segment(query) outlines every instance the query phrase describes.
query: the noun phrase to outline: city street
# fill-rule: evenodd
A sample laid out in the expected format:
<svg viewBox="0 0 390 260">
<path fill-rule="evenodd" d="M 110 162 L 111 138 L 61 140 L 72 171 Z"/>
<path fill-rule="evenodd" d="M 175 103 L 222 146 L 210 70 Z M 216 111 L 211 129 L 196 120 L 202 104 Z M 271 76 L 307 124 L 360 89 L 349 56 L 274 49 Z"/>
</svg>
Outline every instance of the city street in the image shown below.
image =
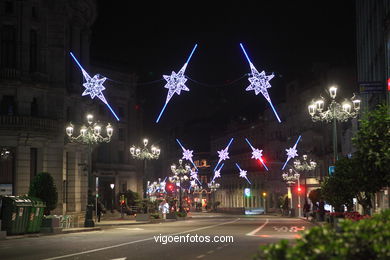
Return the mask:
<svg viewBox="0 0 390 260">
<path fill-rule="evenodd" d="M 1 259 L 96 259 L 225 259 L 251 259 L 260 245 L 275 242 L 281 239 L 295 239 L 300 236 L 297 231 L 307 229 L 314 226 L 308 222 L 295 218 L 284 218 L 273 216 L 243 216 L 202 214 L 188 220 L 155 224 L 127 225 L 104 227 L 102 231 L 98 231 L 23 238 L 0 241 L 0 251 Z M 177 242 L 163 244 L 163 240 L 159 240 L 158 236 L 170 235 L 187 237 L 187 233 L 190 236 L 210 236 L 212 240 L 214 236 L 233 236 L 233 242 L 230 237 L 223 238 L 229 242 Z"/>
</svg>

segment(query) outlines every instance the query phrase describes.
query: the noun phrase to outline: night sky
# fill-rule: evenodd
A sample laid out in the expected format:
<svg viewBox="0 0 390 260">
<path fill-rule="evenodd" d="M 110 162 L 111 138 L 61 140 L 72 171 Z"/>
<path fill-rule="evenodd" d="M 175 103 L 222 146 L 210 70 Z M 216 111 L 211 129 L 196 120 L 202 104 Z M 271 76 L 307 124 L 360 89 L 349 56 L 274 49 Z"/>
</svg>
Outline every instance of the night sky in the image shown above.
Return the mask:
<svg viewBox="0 0 390 260">
<path fill-rule="evenodd" d="M 222 0 L 220 5 L 199 1 L 182 1 L 181 5 L 168 1 L 151 2 L 145 1 L 98 1 L 98 9 L 99 15 L 92 29 L 91 60 L 124 66 L 124 71 L 135 72 L 139 77 L 138 102 L 144 114 L 145 133 L 162 139 L 172 129 L 187 125 L 187 131 L 176 133 L 192 140 L 184 141 L 195 149 L 207 150 L 209 136 L 221 132 L 229 121 L 242 119 L 253 120 L 267 104 L 264 98 L 245 91 L 248 81 L 244 74 L 251 71 L 238 43 L 243 43 L 253 63 L 259 71 L 274 72 L 277 76 L 270 82 L 272 86 L 269 92 L 275 104 L 283 99 L 284 87 L 288 81 L 297 77 L 309 77 L 312 62 L 349 65 L 354 68 L 356 62 L 354 1 L 235 1 L 231 3 Z M 172 98 L 158 126 L 154 123 L 165 101 L 167 91 L 162 75 L 169 75 L 173 69 L 176 72 L 182 67 L 195 43 L 199 45 L 187 68 L 186 74 L 190 79 L 186 82 L 190 90 Z"/>
</svg>

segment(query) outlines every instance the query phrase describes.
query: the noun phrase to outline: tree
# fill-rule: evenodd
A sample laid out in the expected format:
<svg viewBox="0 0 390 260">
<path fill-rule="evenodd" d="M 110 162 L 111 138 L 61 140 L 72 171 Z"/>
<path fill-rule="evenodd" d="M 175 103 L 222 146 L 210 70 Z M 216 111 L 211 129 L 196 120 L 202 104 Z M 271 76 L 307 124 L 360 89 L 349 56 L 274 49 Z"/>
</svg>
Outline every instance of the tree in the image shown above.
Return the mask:
<svg viewBox="0 0 390 260">
<path fill-rule="evenodd" d="M 343 205 L 347 206 L 349 210 L 353 207 L 353 199 L 358 191 L 355 186 L 358 181 L 355 176 L 353 176 L 356 172 L 356 161 L 351 159 L 346 158 L 342 158 L 336 162 L 335 173 L 331 176 L 325 180 L 321 187 L 322 195 L 325 201 L 332 205 L 336 211 L 343 212 Z"/>
<path fill-rule="evenodd" d="M 360 122 L 360 127 L 357 135 L 353 138 L 353 142 L 357 149 L 357 152 L 353 155 L 358 158 L 361 164 L 361 166 L 365 174 L 365 179 L 370 186 L 366 188 L 372 192 L 376 192 L 386 186 L 390 186 L 390 118 L 389 107 L 385 105 L 379 105 L 375 110 L 368 112 Z"/>
<path fill-rule="evenodd" d="M 317 189 L 310 191 L 309 196 L 309 198 L 314 205 L 318 205 L 316 204 L 319 203 L 322 198 L 321 189 Z"/>
<path fill-rule="evenodd" d="M 53 178 L 50 173 L 44 172 L 40 172 L 42 173 L 39 173 L 34 177 L 30 186 L 28 195 L 31 197 L 35 197 L 40 199 L 46 203 L 46 206 L 44 214 L 49 215 L 51 210 L 53 210 L 57 207 L 58 195 L 56 187 Z"/>
</svg>

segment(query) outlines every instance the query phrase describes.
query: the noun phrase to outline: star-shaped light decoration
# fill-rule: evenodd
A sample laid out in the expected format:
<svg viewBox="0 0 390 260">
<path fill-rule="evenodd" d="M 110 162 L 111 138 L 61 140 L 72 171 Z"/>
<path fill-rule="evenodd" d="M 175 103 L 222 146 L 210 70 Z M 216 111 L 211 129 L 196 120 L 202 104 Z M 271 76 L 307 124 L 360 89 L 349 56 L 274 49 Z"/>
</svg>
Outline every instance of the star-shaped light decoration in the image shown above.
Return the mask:
<svg viewBox="0 0 390 260">
<path fill-rule="evenodd" d="M 196 43 L 191 53 L 186 62 L 183 66 L 179 71 L 180 72 L 176 73 L 172 71 L 171 75 L 163 75 L 163 77 L 167 82 L 164 87 L 168 89 L 168 92 L 164 106 L 161 111 L 156 121 L 156 123 L 158 123 L 168 103 L 175 93 L 179 95 L 180 95 L 182 90 L 185 91 L 189 91 L 189 89 L 185 84 L 187 80 L 187 79 L 184 74 L 189 61 L 191 58 L 194 52 L 197 47 Z"/>
<path fill-rule="evenodd" d="M 301 136 L 299 136 L 296 142 L 293 147 L 291 147 L 287 149 L 285 149 L 287 153 L 287 159 L 282 168 L 283 171 L 288 162 L 291 158 L 296 158 L 294 157 L 298 156 L 297 150 L 296 147 L 301 138 Z"/>
<path fill-rule="evenodd" d="M 70 52 L 70 54 L 77 64 L 81 70 L 86 83 L 82 83 L 85 88 L 84 93 L 83 91 L 82 96 L 90 95 L 91 99 L 94 99 L 96 95 L 110 110 L 116 119 L 119 121 L 119 118 L 114 111 L 107 101 L 105 97 L 102 92 L 105 88 L 103 85 L 107 78 L 106 77 L 102 77 L 98 74 L 91 78 L 81 65 L 72 52 Z"/>
<path fill-rule="evenodd" d="M 191 180 L 190 183 L 191 187 L 195 187 L 197 185 L 195 180 Z"/>
<path fill-rule="evenodd" d="M 254 159 L 259 160 L 267 171 L 268 171 L 268 169 L 264 162 L 263 158 L 262 157 L 262 152 L 264 151 L 253 147 L 252 145 L 246 137 L 245 139 L 246 141 L 251 148 L 252 150 L 252 157 L 250 158 Z"/>
<path fill-rule="evenodd" d="M 183 155 L 182 159 L 184 159 L 190 161 L 195 168 L 197 171 L 198 169 L 194 163 L 192 158 L 193 156 L 193 150 L 185 149 L 185 148 L 177 138 L 176 140 L 178 144 L 179 144 L 183 151 Z"/>
<path fill-rule="evenodd" d="M 271 86 L 269 82 L 273 77 L 274 79 L 274 74 L 266 75 L 265 71 L 263 71 L 259 73 L 249 58 L 242 44 L 240 42 L 240 45 L 249 63 L 251 71 L 251 77 L 248 78 L 250 84 L 246 89 L 246 91 L 249 91 L 254 90 L 257 96 L 260 92 L 264 96 L 270 105 L 279 123 L 281 123 L 281 121 L 273 105 L 271 100 L 267 89 L 272 87 Z"/>
<path fill-rule="evenodd" d="M 193 169 L 191 169 L 190 175 L 190 179 L 191 178 L 195 180 L 201 185 L 202 185 L 198 178 L 198 172 Z"/>
<path fill-rule="evenodd" d="M 224 163 L 222 163 L 219 169 L 214 171 L 214 175 L 212 180 L 213 182 L 216 178 L 220 178 L 221 176 L 221 171 L 224 165 Z"/>
<path fill-rule="evenodd" d="M 237 164 L 239 163 L 236 163 L 236 167 L 238 168 L 240 172 L 239 173 L 239 177 L 244 178 L 246 179 L 249 184 L 251 184 L 251 183 L 247 177 L 247 171 L 244 170 L 240 168 L 241 167 Z"/>
<path fill-rule="evenodd" d="M 228 144 L 225 148 L 226 149 L 223 149 L 219 151 L 217 151 L 219 159 L 219 160 L 216 166 L 215 166 L 214 170 L 215 172 L 217 168 L 221 162 L 227 159 L 230 159 L 229 156 L 228 150 L 233 140 L 233 138 L 231 138 Z"/>
</svg>

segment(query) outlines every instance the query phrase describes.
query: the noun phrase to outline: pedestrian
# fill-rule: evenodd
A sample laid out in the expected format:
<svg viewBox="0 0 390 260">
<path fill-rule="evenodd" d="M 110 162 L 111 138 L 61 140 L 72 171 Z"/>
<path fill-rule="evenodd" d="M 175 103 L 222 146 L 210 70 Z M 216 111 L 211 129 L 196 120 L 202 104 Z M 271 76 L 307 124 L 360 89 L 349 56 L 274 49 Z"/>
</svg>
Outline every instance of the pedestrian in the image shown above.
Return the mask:
<svg viewBox="0 0 390 260">
<path fill-rule="evenodd" d="M 307 220 L 308 219 L 310 211 L 310 205 L 307 201 L 306 199 L 304 206 L 303 205 L 304 215 L 305 216 Z"/>
<path fill-rule="evenodd" d="M 169 213 L 169 205 L 165 199 L 160 203 L 159 208 L 159 209 L 162 215 L 162 219 L 166 219 L 166 214 Z"/>
<path fill-rule="evenodd" d="M 101 217 L 103 209 L 102 210 L 102 206 L 100 202 L 98 200 L 97 205 L 97 214 L 98 222 L 100 222 Z"/>
</svg>

